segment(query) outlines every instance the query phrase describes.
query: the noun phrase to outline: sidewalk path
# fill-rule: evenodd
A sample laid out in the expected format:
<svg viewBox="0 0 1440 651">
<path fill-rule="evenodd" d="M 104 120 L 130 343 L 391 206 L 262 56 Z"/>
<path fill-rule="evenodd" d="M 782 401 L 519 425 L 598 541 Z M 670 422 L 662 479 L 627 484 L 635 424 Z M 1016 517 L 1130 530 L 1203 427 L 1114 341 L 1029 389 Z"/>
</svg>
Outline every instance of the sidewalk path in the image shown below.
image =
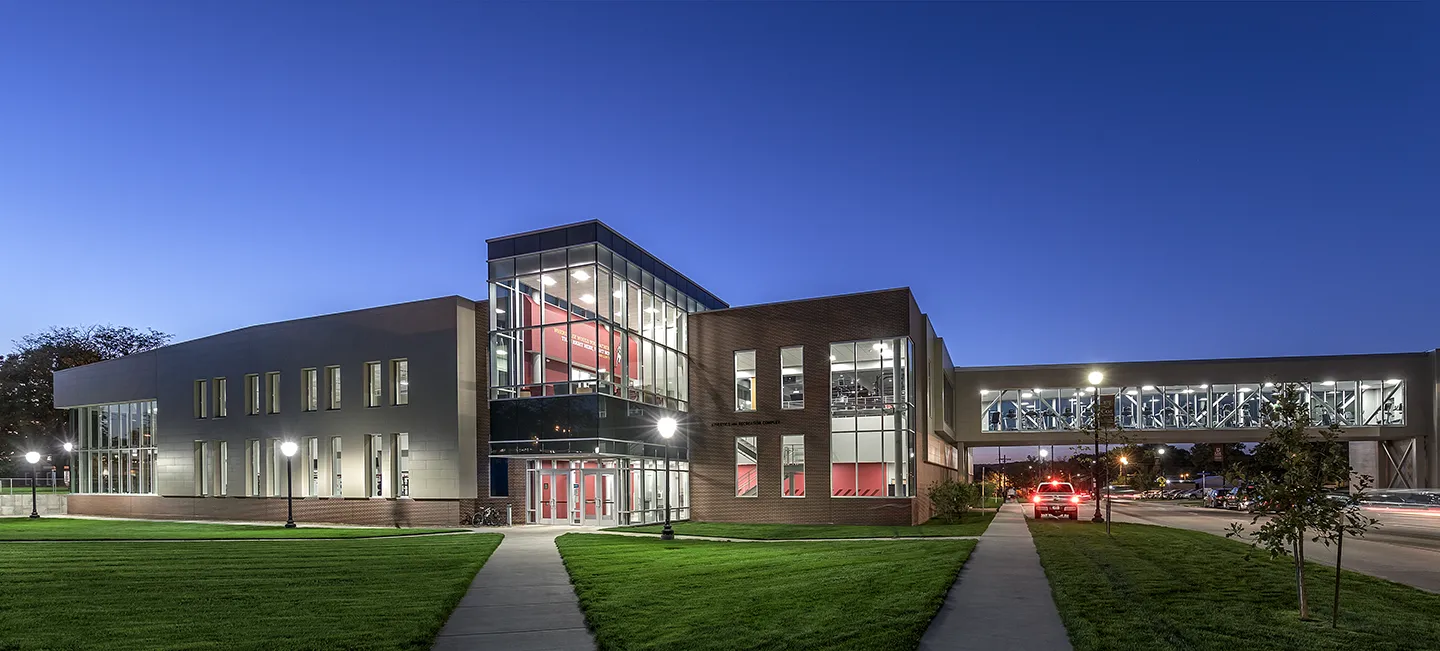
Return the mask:
<svg viewBox="0 0 1440 651">
<path fill-rule="evenodd" d="M 541 650 L 594 651 L 595 645 L 554 541 L 559 535 L 578 530 L 571 527 L 530 525 L 504 529 L 505 538 L 476 576 L 471 586 L 437 637 L 433 649 L 437 651 L 473 650 L 537 651 Z"/>
<path fill-rule="evenodd" d="M 949 591 L 944 603 L 922 638 L 920 651 L 957 651 L 1005 649 L 1009 651 L 1066 651 L 1072 649 L 1019 504 L 1010 503 L 1003 506 L 980 540 Z"/>
</svg>

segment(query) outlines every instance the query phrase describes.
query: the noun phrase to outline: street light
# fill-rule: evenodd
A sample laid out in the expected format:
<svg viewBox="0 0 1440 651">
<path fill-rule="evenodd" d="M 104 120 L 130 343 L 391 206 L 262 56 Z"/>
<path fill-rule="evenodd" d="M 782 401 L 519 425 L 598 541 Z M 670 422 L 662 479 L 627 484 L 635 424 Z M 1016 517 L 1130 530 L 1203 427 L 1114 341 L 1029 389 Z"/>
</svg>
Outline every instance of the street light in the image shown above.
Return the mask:
<svg viewBox="0 0 1440 651">
<path fill-rule="evenodd" d="M 670 494 L 670 446 L 669 442 L 676 432 L 678 424 L 674 418 L 666 416 L 659 419 L 657 423 L 657 431 L 665 442 L 665 479 L 664 506 L 665 510 L 664 517 L 664 525 L 660 536 L 662 540 L 674 540 L 674 534 L 671 522 L 669 492 Z"/>
<path fill-rule="evenodd" d="M 67 489 L 73 489 L 73 476 L 74 472 L 73 457 L 74 444 L 67 441 L 62 446 L 67 456 L 67 465 L 70 474 L 67 475 Z"/>
<path fill-rule="evenodd" d="M 1098 409 L 1092 407 L 1092 426 L 1094 430 L 1094 457 L 1092 465 L 1092 487 L 1094 495 L 1094 514 L 1091 521 L 1096 524 L 1106 521 L 1101 513 L 1100 498 L 1100 459 L 1099 444 L 1100 432 L 1098 416 Z M 1088 379 L 1091 385 L 1098 387 L 1104 380 L 1104 374 L 1098 370 L 1089 372 Z M 1099 401 L 1099 393 L 1097 389 L 1095 400 L 1097 408 Z"/>
<path fill-rule="evenodd" d="M 36 491 L 36 484 L 38 480 L 35 464 L 39 461 L 40 457 L 39 452 L 31 451 L 25 454 L 26 461 L 32 465 L 32 512 L 29 517 L 33 519 L 40 517 L 38 513 Z"/>
<path fill-rule="evenodd" d="M 298 448 L 297 444 L 291 441 L 287 441 L 281 444 L 281 451 L 286 458 L 287 484 L 287 521 L 284 528 L 295 528 L 296 524 L 293 517 L 293 474 L 291 468 L 291 459 L 296 452 Z"/>
<path fill-rule="evenodd" d="M 1119 460 L 1122 466 L 1122 471 L 1121 476 L 1122 482 L 1125 475 L 1125 469 L 1128 464 L 1128 459 L 1124 456 L 1120 456 Z"/>
</svg>

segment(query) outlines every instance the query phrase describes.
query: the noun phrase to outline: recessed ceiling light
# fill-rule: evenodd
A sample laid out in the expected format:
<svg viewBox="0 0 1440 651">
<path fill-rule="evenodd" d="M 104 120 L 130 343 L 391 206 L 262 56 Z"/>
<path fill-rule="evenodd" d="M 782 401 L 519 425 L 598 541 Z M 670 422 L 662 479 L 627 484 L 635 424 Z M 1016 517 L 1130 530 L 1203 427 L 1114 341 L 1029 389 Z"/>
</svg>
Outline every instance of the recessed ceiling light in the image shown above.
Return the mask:
<svg viewBox="0 0 1440 651">
<path fill-rule="evenodd" d="M 556 281 L 548 275 L 541 275 L 541 281 L 544 286 L 552 286 L 556 284 Z"/>
<path fill-rule="evenodd" d="M 1362 389 L 1369 389 L 1374 388 L 1372 385 L 1366 384 L 1361 384 L 1359 388 Z"/>
<path fill-rule="evenodd" d="M 1155 386 L 1153 385 L 1144 385 L 1141 390 L 1149 392 L 1155 390 Z"/>
<path fill-rule="evenodd" d="M 873 350 L 879 351 L 883 349 L 885 344 L 881 343 L 876 343 L 872 345 Z"/>
<path fill-rule="evenodd" d="M 1183 391 L 1184 394 L 1191 394 L 1195 393 L 1193 389 L 1188 389 L 1188 388 Z"/>
<path fill-rule="evenodd" d="M 596 301 L 593 295 L 587 293 L 581 295 L 579 299 L 582 303 L 592 304 Z"/>
<path fill-rule="evenodd" d="M 1024 398 L 1031 398 L 1033 397 L 1033 393 L 1027 391 L 1023 393 L 1021 397 Z"/>
<path fill-rule="evenodd" d="M 1331 380 L 1333 381 L 1326 381 L 1322 382 L 1322 385 L 1327 386 L 1333 386 L 1335 385 L 1335 381 Z"/>
<path fill-rule="evenodd" d="M 1274 386 L 1274 382 L 1266 382 L 1265 384 L 1264 382 L 1264 387 L 1269 388 Z"/>
<path fill-rule="evenodd" d="M 989 394 L 989 390 L 980 390 L 980 395 L 984 396 Z M 833 357 L 832 355 L 832 359 L 833 361 Z"/>
<path fill-rule="evenodd" d="M 496 310 L 495 310 L 497 314 L 505 314 L 506 312 L 507 311 L 503 308 L 498 308 L 497 306 Z"/>
<path fill-rule="evenodd" d="M 585 281 L 590 279 L 590 274 L 583 269 L 579 269 L 572 272 L 572 277 L 580 281 Z"/>
<path fill-rule="evenodd" d="M 1247 387 L 1242 387 L 1238 389 L 1239 394 L 1240 393 L 1247 393 L 1253 390 Z"/>
<path fill-rule="evenodd" d="M 1206 384 L 1202 384 L 1198 386 L 1198 388 L 1203 390 L 1208 388 L 1208 385 Z"/>
<path fill-rule="evenodd" d="M 1134 389 L 1131 389 L 1127 391 L 1127 395 L 1134 396 L 1134 395 L 1138 395 L 1138 391 Z"/>
<path fill-rule="evenodd" d="M 508 352 L 504 349 L 502 348 L 497 350 L 496 354 L 499 356 L 503 357 L 508 355 Z"/>
<path fill-rule="evenodd" d="M 648 308 L 644 308 L 643 312 L 652 314 L 658 312 L 658 310 L 652 307 L 646 307 Z"/>
<path fill-rule="evenodd" d="M 1386 386 L 1387 385 L 1395 385 L 1401 383 L 1401 379 L 1390 379 L 1385 381 Z"/>
</svg>

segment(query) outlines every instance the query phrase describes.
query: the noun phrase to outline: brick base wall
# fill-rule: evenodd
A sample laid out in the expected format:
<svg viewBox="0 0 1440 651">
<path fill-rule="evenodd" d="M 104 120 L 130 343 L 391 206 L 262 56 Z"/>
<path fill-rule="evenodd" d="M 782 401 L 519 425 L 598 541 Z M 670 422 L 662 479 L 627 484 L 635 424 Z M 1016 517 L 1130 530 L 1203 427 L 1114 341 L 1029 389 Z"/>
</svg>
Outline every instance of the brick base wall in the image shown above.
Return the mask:
<svg viewBox="0 0 1440 651">
<path fill-rule="evenodd" d="M 150 519 L 282 522 L 286 520 L 286 500 L 282 498 L 226 497 L 169 497 L 142 495 L 70 495 L 68 502 L 68 512 L 72 515 L 86 515 Z M 411 527 L 456 526 L 460 523 L 462 500 L 367 499 L 308 498 L 294 500 L 294 518 L 299 523 L 312 522 L 316 523 Z"/>
</svg>

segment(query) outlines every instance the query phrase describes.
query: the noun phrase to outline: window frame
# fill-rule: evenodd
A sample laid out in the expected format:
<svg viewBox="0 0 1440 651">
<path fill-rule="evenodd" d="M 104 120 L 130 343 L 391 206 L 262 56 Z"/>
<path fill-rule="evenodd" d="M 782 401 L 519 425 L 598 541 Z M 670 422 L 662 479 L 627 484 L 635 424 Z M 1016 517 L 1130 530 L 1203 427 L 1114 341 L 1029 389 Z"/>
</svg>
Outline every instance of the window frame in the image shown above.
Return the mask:
<svg viewBox="0 0 1440 651">
<path fill-rule="evenodd" d="M 758 479 L 759 457 L 759 436 L 753 435 L 738 435 L 734 437 L 733 449 L 735 453 L 734 496 L 741 499 L 751 499 L 759 497 L 759 483 Z M 753 462 L 755 478 L 751 483 L 751 487 L 748 493 L 741 493 L 741 477 L 740 470 L 742 466 L 740 462 L 741 446 L 742 440 L 748 440 L 752 445 L 754 452 L 750 457 Z"/>
<path fill-rule="evenodd" d="M 217 377 L 213 379 L 214 391 L 215 391 L 214 400 L 214 406 L 215 418 L 224 418 L 228 416 L 228 385 L 227 378 L 223 377 Z"/>
<path fill-rule="evenodd" d="M 265 374 L 265 407 L 267 415 L 279 414 L 281 402 L 280 397 L 280 371 L 272 371 Z"/>
<path fill-rule="evenodd" d="M 805 370 L 804 345 L 783 346 L 779 350 L 780 374 L 780 404 L 782 410 L 803 410 L 805 406 Z M 799 373 L 786 373 L 785 357 L 786 351 L 798 350 L 800 355 Z M 790 377 L 798 377 L 801 396 L 799 400 L 791 400 L 786 393 L 786 380 Z"/>
<path fill-rule="evenodd" d="M 803 434 L 786 434 L 781 436 L 781 449 L 780 462 L 781 466 L 780 481 L 781 498 L 805 498 L 804 480 L 805 482 L 805 438 Z M 795 445 L 793 439 L 798 439 L 800 458 L 799 464 L 801 481 L 800 494 L 792 494 L 786 489 L 787 467 L 785 456 L 787 449 Z"/>
<path fill-rule="evenodd" d="M 246 404 L 246 415 L 259 415 L 263 406 L 263 399 L 260 388 L 260 376 L 257 372 L 244 375 L 245 380 Z"/>
<path fill-rule="evenodd" d="M 409 404 L 408 358 L 397 358 L 390 360 L 390 366 L 391 406 L 405 406 Z M 401 369 L 404 369 L 404 388 L 401 387 Z"/>
<path fill-rule="evenodd" d="M 364 397 L 364 408 L 374 408 L 383 406 L 384 402 L 383 365 L 382 361 L 368 361 L 363 364 L 363 377 L 362 386 Z"/>
<path fill-rule="evenodd" d="M 199 419 L 204 419 L 208 418 L 208 397 L 209 387 L 207 379 L 196 379 L 193 385 L 193 405 L 194 418 Z"/>
<path fill-rule="evenodd" d="M 757 351 L 753 349 L 735 350 L 732 357 L 734 409 L 735 413 L 748 413 L 755 412 L 758 407 L 758 375 L 757 370 L 758 360 Z M 748 379 L 749 403 L 748 407 L 742 407 L 742 401 L 740 394 L 743 379 Z M 748 354 L 750 359 L 750 365 L 748 378 L 741 375 L 741 362 L 741 356 Z"/>
<path fill-rule="evenodd" d="M 326 397 L 327 411 L 339 410 L 342 406 L 343 390 L 341 367 L 337 365 L 326 366 Z"/>
<path fill-rule="evenodd" d="M 314 367 L 301 368 L 301 412 L 313 412 L 318 411 L 319 399 L 319 378 L 318 369 Z"/>
</svg>

